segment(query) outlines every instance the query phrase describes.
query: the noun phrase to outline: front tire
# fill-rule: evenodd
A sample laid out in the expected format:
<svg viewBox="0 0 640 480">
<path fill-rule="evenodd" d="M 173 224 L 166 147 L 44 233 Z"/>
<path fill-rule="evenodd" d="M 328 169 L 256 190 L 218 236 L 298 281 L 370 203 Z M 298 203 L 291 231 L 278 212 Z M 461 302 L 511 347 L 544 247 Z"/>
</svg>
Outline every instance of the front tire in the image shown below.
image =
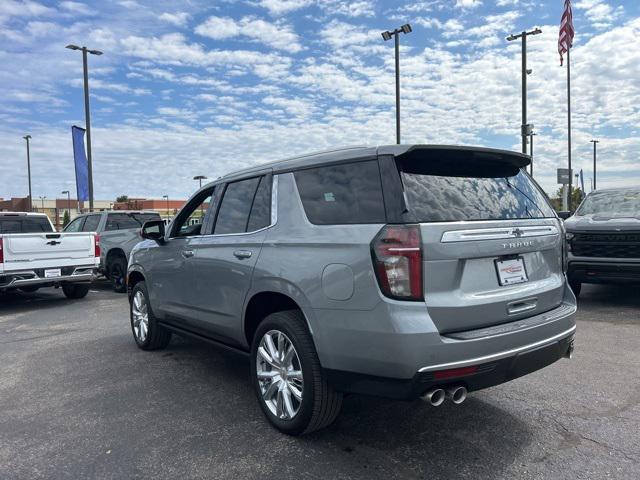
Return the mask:
<svg viewBox="0 0 640 480">
<path fill-rule="evenodd" d="M 62 289 L 65 296 L 70 299 L 79 299 L 84 298 L 88 294 L 89 290 L 89 285 L 85 284 L 63 284 Z"/>
<path fill-rule="evenodd" d="M 159 324 L 153 313 L 149 302 L 149 298 L 145 282 L 138 282 L 133 288 L 131 296 L 130 307 L 130 320 L 132 332 L 136 343 L 138 347 L 144 350 L 154 350 L 166 348 L 171 339 L 171 332 Z"/>
<path fill-rule="evenodd" d="M 258 327 L 252 343 L 251 358 L 251 378 L 261 407 L 265 415 L 272 425 L 285 434 L 298 435 L 309 433 L 326 427 L 332 423 L 339 413 L 342 402 L 342 394 L 336 391 L 329 385 L 323 372 L 310 334 L 307 329 L 302 312 L 293 310 L 274 313 L 266 317 Z"/>
</svg>

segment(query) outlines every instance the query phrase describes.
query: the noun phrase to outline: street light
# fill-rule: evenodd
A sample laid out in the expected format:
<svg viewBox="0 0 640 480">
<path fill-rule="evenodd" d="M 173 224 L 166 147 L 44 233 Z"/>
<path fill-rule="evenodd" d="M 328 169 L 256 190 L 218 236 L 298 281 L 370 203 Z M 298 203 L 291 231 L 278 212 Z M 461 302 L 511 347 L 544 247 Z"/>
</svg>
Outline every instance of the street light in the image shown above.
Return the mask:
<svg viewBox="0 0 640 480">
<path fill-rule="evenodd" d="M 203 175 L 198 175 L 193 177 L 193 180 L 198 180 L 199 182 L 199 187 L 201 190 L 202 184 L 202 180 L 208 179 L 207 178 L 207 177 Z M 204 201 L 201 205 L 200 209 L 201 211 L 201 223 L 203 223 L 204 213 Z"/>
<path fill-rule="evenodd" d="M 596 146 L 598 142 L 599 144 L 599 140 L 592 139 L 590 142 L 593 143 L 593 183 L 592 190 L 596 190 L 596 152 L 597 148 Z"/>
<path fill-rule="evenodd" d="M 538 134 L 532 131 L 531 131 L 529 135 L 530 137 L 530 155 L 531 159 L 530 168 L 530 174 L 532 178 L 533 176 L 533 168 L 534 142 L 534 138 L 532 138 Z"/>
<path fill-rule="evenodd" d="M 166 199 L 166 204 L 167 216 L 170 216 L 169 211 L 169 199 L 168 195 L 163 195 L 163 198 Z"/>
<path fill-rule="evenodd" d="M 82 47 L 71 44 L 66 46 L 67 49 L 74 50 L 81 50 L 83 58 L 84 93 L 85 111 L 85 119 L 87 139 L 88 174 L 89 192 L 89 205 L 90 211 L 93 211 L 94 202 L 93 187 L 92 162 L 91 137 L 89 98 L 88 73 L 87 53 L 94 55 L 102 55 L 103 52 L 96 50 L 91 50 L 84 46 Z"/>
<path fill-rule="evenodd" d="M 39 196 L 40 200 L 41 200 L 42 212 L 44 212 L 44 200 L 48 197 L 44 196 Z"/>
<path fill-rule="evenodd" d="M 388 31 L 382 32 L 382 36 L 385 41 L 389 40 L 393 37 L 395 37 L 395 70 L 396 92 L 396 143 L 400 144 L 401 139 L 400 132 L 400 85 L 399 68 L 400 70 L 399 61 L 399 33 L 409 34 L 413 28 L 408 24 L 403 24 L 400 28 L 393 31 Z"/>
<path fill-rule="evenodd" d="M 30 161 L 30 143 L 31 135 L 27 134 L 27 135 L 23 137 L 26 141 L 27 155 L 28 177 L 28 181 L 29 197 L 28 195 L 29 202 L 28 211 L 33 211 L 32 192 L 31 182 Z"/>
<path fill-rule="evenodd" d="M 67 208 L 69 216 L 69 220 L 70 218 L 70 191 L 68 190 L 67 190 L 60 192 L 63 194 L 67 194 L 68 199 Z"/>
<path fill-rule="evenodd" d="M 514 34 L 510 35 L 505 39 L 508 41 L 514 41 L 520 38 L 522 42 L 522 123 L 521 127 L 522 145 L 522 153 L 527 154 L 527 136 L 529 133 L 529 128 L 527 124 L 527 100 L 526 96 L 527 92 L 527 81 L 526 79 L 527 75 L 532 73 L 532 70 L 527 70 L 526 49 L 526 40 L 527 36 L 540 34 L 543 32 L 539 28 L 529 31 L 524 31 L 519 34 Z"/>
</svg>

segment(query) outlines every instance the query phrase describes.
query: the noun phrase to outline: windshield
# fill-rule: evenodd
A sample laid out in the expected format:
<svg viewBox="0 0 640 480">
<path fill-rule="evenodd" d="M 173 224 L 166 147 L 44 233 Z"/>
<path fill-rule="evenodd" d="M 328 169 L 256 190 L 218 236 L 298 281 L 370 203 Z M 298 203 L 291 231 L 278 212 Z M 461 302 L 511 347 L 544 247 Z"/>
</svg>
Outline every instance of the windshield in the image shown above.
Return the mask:
<svg viewBox="0 0 640 480">
<path fill-rule="evenodd" d="M 621 191 L 610 191 L 594 192 L 588 195 L 585 200 L 576 213 L 578 215 L 604 214 L 614 216 L 640 216 L 640 190 L 623 190 Z"/>
<path fill-rule="evenodd" d="M 555 217 L 554 213 L 543 193 L 521 169 L 512 166 L 496 164 L 459 161 L 454 164 L 433 159 L 398 163 L 404 187 L 407 212 L 412 221 L 421 222 L 463 221 L 521 219 Z"/>
</svg>

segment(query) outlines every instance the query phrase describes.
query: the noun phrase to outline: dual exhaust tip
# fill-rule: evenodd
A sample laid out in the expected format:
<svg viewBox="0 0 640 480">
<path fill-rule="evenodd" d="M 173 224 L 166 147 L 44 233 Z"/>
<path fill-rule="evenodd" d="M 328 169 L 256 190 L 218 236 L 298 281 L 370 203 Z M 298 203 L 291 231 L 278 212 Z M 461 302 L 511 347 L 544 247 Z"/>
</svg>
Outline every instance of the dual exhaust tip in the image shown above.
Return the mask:
<svg viewBox="0 0 640 480">
<path fill-rule="evenodd" d="M 427 402 L 436 407 L 442 405 L 446 399 L 448 399 L 458 406 L 466 400 L 467 394 L 467 389 L 462 386 L 455 386 L 446 389 L 440 388 L 435 388 L 430 390 L 420 397 Z"/>
</svg>

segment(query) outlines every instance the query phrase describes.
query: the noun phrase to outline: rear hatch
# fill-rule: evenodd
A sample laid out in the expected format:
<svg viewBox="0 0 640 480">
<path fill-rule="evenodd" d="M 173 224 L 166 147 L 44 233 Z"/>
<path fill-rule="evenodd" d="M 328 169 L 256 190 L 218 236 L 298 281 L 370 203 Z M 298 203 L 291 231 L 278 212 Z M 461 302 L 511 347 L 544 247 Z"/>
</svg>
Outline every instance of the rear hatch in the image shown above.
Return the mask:
<svg viewBox="0 0 640 480">
<path fill-rule="evenodd" d="M 26 269 L 56 267 L 93 265 L 95 256 L 94 235 L 89 233 L 29 233 L 25 234 L 12 234 L 2 235 L 4 258 L 4 272 Z"/>
<path fill-rule="evenodd" d="M 551 310 L 561 304 L 564 292 L 561 225 L 545 196 L 522 168 L 528 161 L 528 157 L 504 152 L 494 155 L 488 150 L 458 149 L 416 149 L 394 159 L 403 189 L 403 223 L 419 223 L 422 242 L 424 299 L 430 316 L 441 333 L 469 330 L 513 321 Z"/>
</svg>

